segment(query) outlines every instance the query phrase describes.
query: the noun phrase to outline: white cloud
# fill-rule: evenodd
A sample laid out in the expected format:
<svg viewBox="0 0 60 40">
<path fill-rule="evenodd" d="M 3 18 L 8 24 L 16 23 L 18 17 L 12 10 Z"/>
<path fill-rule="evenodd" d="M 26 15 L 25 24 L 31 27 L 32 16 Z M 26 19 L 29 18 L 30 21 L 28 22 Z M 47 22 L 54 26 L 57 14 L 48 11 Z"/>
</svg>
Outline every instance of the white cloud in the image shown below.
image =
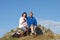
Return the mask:
<svg viewBox="0 0 60 40">
<path fill-rule="evenodd" d="M 2 32 L 6 32 L 6 30 L 2 28 L 0 28 L 0 34 Z"/>
<path fill-rule="evenodd" d="M 3 37 L 6 32 L 7 31 L 3 28 L 0 28 L 0 38 Z"/>
<path fill-rule="evenodd" d="M 59 22 L 52 20 L 46 20 L 38 19 L 37 22 L 38 20 L 38 24 L 40 24 L 46 27 L 47 28 L 51 29 L 54 33 L 60 34 L 60 22 Z"/>
</svg>

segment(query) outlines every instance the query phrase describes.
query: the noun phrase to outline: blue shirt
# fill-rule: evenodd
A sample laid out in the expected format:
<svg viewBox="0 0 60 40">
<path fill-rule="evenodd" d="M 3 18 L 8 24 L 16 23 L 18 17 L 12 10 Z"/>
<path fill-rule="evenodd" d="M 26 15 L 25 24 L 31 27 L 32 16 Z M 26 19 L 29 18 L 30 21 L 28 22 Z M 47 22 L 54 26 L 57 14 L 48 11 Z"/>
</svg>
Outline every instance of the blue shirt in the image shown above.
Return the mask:
<svg viewBox="0 0 60 40">
<path fill-rule="evenodd" d="M 29 27 L 33 24 L 35 26 L 37 26 L 37 22 L 35 18 L 36 17 L 27 17 L 27 23 Z"/>
</svg>

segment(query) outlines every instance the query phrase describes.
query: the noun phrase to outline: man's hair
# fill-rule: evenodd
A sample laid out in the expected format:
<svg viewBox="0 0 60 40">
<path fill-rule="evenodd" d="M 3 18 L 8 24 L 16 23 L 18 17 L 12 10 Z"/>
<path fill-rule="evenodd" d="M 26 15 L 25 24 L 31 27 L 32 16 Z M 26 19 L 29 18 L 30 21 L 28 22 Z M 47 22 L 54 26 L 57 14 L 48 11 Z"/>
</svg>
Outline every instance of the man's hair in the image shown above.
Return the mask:
<svg viewBox="0 0 60 40">
<path fill-rule="evenodd" d="M 27 18 L 27 13 L 25 12 L 23 12 L 22 17 L 25 13 L 26 15 L 25 17 Z"/>
<path fill-rule="evenodd" d="M 33 16 L 33 12 L 29 12 L 32 14 Z"/>
</svg>

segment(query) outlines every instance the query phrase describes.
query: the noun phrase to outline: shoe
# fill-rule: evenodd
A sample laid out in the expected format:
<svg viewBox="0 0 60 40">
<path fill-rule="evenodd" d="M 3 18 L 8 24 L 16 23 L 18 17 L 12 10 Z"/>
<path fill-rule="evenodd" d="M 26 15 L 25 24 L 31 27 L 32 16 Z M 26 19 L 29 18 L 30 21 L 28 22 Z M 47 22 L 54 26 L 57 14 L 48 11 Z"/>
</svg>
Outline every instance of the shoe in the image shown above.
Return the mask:
<svg viewBox="0 0 60 40">
<path fill-rule="evenodd" d="M 32 33 L 32 35 L 35 35 L 35 33 Z"/>
</svg>

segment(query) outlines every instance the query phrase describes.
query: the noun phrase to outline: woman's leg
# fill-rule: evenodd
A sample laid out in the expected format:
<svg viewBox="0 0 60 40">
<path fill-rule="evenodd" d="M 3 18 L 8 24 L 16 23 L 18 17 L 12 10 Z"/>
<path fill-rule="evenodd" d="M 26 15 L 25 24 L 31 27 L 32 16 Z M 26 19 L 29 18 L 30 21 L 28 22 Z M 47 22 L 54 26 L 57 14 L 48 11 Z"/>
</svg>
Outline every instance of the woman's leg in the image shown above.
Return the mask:
<svg viewBox="0 0 60 40">
<path fill-rule="evenodd" d="M 28 29 L 24 27 L 23 29 L 22 27 L 23 33 L 23 35 L 26 36 L 28 35 Z"/>
</svg>

